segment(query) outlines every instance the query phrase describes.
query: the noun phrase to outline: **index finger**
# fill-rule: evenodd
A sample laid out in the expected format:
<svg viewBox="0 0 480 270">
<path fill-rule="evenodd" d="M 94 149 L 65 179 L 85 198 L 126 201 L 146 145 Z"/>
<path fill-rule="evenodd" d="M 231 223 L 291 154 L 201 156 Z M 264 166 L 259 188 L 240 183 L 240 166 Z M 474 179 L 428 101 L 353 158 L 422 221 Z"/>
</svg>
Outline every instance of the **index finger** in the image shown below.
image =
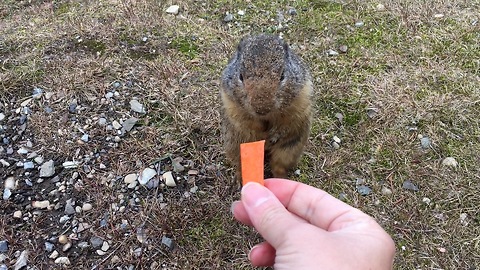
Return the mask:
<svg viewBox="0 0 480 270">
<path fill-rule="evenodd" d="M 353 222 L 357 222 L 361 219 L 373 219 L 359 210 L 341 201 L 324 191 L 307 185 L 302 183 L 284 179 L 266 179 L 265 186 L 272 191 L 282 204 L 291 212 L 314 225 L 328 231 L 333 231 L 341 229 Z"/>
</svg>

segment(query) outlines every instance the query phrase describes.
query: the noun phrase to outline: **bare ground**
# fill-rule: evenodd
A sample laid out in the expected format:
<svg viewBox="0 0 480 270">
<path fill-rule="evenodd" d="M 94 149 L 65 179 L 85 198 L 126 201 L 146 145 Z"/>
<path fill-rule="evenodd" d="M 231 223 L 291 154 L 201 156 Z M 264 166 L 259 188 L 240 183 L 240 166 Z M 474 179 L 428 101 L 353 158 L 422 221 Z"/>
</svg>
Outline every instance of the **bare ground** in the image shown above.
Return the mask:
<svg viewBox="0 0 480 270">
<path fill-rule="evenodd" d="M 179 15 L 165 14 L 169 1 L 7 1 L 0 2 L 0 112 L 5 115 L 0 132 L 3 142 L 0 155 L 8 164 L 0 167 L 2 191 L 8 176 L 16 180 L 16 188 L 9 199 L 0 201 L 0 241 L 8 240 L 8 251 L 4 252 L 0 262 L 13 269 L 22 251 L 28 251 L 28 267 L 35 269 L 61 268 L 46 249 L 45 242 L 53 243 L 60 256 L 68 257 L 73 269 L 128 269 L 131 265 L 136 269 L 250 269 L 246 253 L 260 239 L 253 230 L 236 223 L 229 212 L 231 202 L 239 197 L 237 187 L 231 184 L 232 170 L 224 161 L 219 130 L 218 97 L 219 76 L 238 39 L 245 34 L 262 32 L 281 33 L 309 66 L 315 79 L 316 97 L 316 115 L 308 147 L 299 167 L 301 173 L 291 178 L 322 188 L 375 217 L 392 236 L 398 246 L 394 269 L 477 269 L 480 265 L 480 94 L 479 1 L 382 1 L 383 8 L 375 1 L 182 1 Z M 174 158 L 181 158 L 186 171 L 175 172 L 177 187 L 127 188 L 123 177 L 152 165 L 160 172 L 172 170 Z M 33 157 L 16 152 L 30 143 L 28 150 L 55 162 L 55 176 L 40 181 L 38 167 L 27 170 L 17 164 L 32 161 Z M 94 209 L 68 215 L 70 219 L 60 224 L 67 199 L 73 199 L 78 207 L 90 202 Z M 132 117 L 140 119 L 131 131 L 120 134 L 107 127 L 115 121 L 121 122 Z M 110 248 L 100 256 L 90 242 L 94 236 L 110 243 Z M 146 114 L 133 112 L 128 103 L 135 98 L 146 107 Z M 57 239 L 60 234 L 68 235 L 72 247 L 65 251 Z M 47 200 L 53 205 L 48 209 L 34 209 L 31 202 Z M 31 97 L 34 87 L 43 89 L 43 96 L 20 106 Z M 459 163 L 456 167 L 441 165 L 445 157 L 453 157 Z M 76 169 L 64 169 L 61 163 L 74 160 L 80 163 Z M 347 52 L 328 57 L 326 50 L 340 51 L 340 45 L 347 45 Z M 363 196 L 356 190 L 361 184 L 372 189 L 369 195 Z M 226 11 L 234 14 L 234 21 L 223 22 Z M 165 237 L 176 243 L 170 248 L 160 241 Z M 406 181 L 414 184 L 418 191 L 403 188 Z M 333 135 L 342 139 L 337 148 L 333 146 Z M 429 139 L 428 147 L 422 147 L 420 137 Z M 78 224 L 88 224 L 90 228 L 79 232 Z M 99 118 L 107 119 L 107 126 L 98 125 Z M 90 135 L 87 142 L 80 140 L 83 133 Z M 289 8 L 295 8 L 297 15 L 289 15 Z M 14 218 L 14 211 L 21 211 L 21 218 Z M 245 10 L 245 16 L 238 15 L 237 10 Z M 117 92 L 111 99 L 104 96 Z"/>
</svg>

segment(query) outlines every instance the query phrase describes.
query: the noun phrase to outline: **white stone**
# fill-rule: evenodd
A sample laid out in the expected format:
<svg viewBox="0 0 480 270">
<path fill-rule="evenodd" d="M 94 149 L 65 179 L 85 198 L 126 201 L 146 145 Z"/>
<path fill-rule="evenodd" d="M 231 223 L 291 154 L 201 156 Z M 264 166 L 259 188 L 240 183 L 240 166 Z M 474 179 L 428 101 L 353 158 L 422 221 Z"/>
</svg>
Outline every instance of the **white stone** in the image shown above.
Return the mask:
<svg viewBox="0 0 480 270">
<path fill-rule="evenodd" d="M 21 103 L 20 105 L 23 107 L 27 106 L 32 100 L 32 98 L 30 98 L 26 100 Z"/>
<path fill-rule="evenodd" d="M 118 129 L 122 128 L 122 126 L 118 121 L 114 120 L 112 123 L 113 128 L 118 130 Z"/>
<path fill-rule="evenodd" d="M 44 160 L 42 156 L 38 156 L 34 158 L 34 161 L 38 164 L 42 164 Z"/>
<path fill-rule="evenodd" d="M 422 202 L 428 205 L 430 205 L 431 201 L 432 200 L 426 197 L 425 196 L 422 200 Z"/>
<path fill-rule="evenodd" d="M 155 170 L 151 168 L 145 168 L 142 172 L 139 178 L 139 183 L 142 185 L 144 185 L 152 178 L 157 174 Z"/>
<path fill-rule="evenodd" d="M 96 253 L 101 256 L 105 255 L 106 253 L 104 251 L 100 250 L 96 250 Z"/>
<path fill-rule="evenodd" d="M 334 135 L 333 140 L 339 144 L 341 143 L 341 139 L 339 137 L 335 136 Z"/>
<path fill-rule="evenodd" d="M 69 261 L 68 257 L 58 257 L 55 261 L 54 260 L 55 264 L 59 264 L 68 265 L 70 264 L 70 259 Z"/>
<path fill-rule="evenodd" d="M 75 161 L 66 161 L 62 163 L 62 166 L 66 169 L 68 169 L 77 168 L 79 163 Z"/>
<path fill-rule="evenodd" d="M 20 154 L 27 154 L 28 153 L 28 149 L 24 148 L 26 147 L 21 147 L 18 151 L 17 149 L 17 153 Z"/>
<path fill-rule="evenodd" d="M 447 157 L 442 161 L 442 165 L 452 167 L 457 167 L 458 163 L 455 158 L 451 157 Z"/>
<path fill-rule="evenodd" d="M 16 182 L 14 177 L 9 177 L 5 180 L 4 187 L 9 189 L 11 190 L 15 190 L 16 186 Z"/>
<path fill-rule="evenodd" d="M 52 160 L 50 160 L 46 162 L 40 167 L 40 177 L 50 177 L 54 175 L 55 174 L 54 161 Z"/>
<path fill-rule="evenodd" d="M 49 201 L 47 200 L 43 201 L 36 201 L 32 202 L 32 206 L 35 208 L 41 209 L 45 209 L 49 207 L 50 205 Z"/>
<path fill-rule="evenodd" d="M 84 203 L 86 204 L 83 204 L 82 209 L 82 211 L 89 211 L 93 208 L 92 204 L 88 203 Z"/>
<path fill-rule="evenodd" d="M 137 100 L 134 99 L 130 101 L 130 106 L 133 111 L 144 114 L 145 113 L 146 113 L 144 106 Z"/>
<path fill-rule="evenodd" d="M 133 174 L 128 174 L 124 179 L 124 183 L 129 184 L 130 184 L 136 181 L 138 177 L 136 173 L 131 173 Z"/>
<path fill-rule="evenodd" d="M 56 259 L 59 255 L 59 254 L 55 249 L 49 256 L 50 259 Z"/>
<path fill-rule="evenodd" d="M 102 245 L 101 250 L 105 252 L 109 250 L 108 249 L 110 248 L 108 241 L 104 241 Z"/>
<path fill-rule="evenodd" d="M 381 192 L 383 193 L 381 194 L 388 195 L 392 194 L 392 190 L 386 187 L 382 187 Z"/>
<path fill-rule="evenodd" d="M 0 121 L 3 121 L 5 118 L 5 114 L 4 113 L 0 113 Z"/>
<path fill-rule="evenodd" d="M 444 16 L 445 15 L 440 13 L 438 14 L 434 14 L 434 18 L 443 18 Z"/>
<path fill-rule="evenodd" d="M 3 159 L 0 159 L 0 163 L 4 166 L 2 167 L 10 167 L 8 166 L 12 165 Z"/>
<path fill-rule="evenodd" d="M 18 210 L 14 212 L 13 217 L 18 219 L 22 217 L 22 212 L 19 210 Z"/>
<path fill-rule="evenodd" d="M 245 11 L 244 10 L 240 10 L 236 13 L 241 16 L 245 15 Z"/>
<path fill-rule="evenodd" d="M 170 187 L 175 187 L 176 185 L 176 184 L 171 171 L 167 171 L 169 172 L 165 172 L 162 176 L 162 177 L 165 181 L 165 184 Z"/>
<path fill-rule="evenodd" d="M 166 13 L 177 15 L 179 12 L 179 8 L 181 8 L 177 5 L 173 5 L 169 6 L 166 10 Z"/>
</svg>

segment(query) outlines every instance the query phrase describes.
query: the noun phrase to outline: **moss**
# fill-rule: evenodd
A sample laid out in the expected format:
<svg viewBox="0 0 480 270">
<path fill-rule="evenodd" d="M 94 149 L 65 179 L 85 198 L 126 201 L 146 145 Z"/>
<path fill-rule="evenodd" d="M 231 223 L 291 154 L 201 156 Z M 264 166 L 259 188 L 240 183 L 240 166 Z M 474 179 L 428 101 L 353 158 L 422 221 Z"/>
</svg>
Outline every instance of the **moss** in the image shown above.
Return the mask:
<svg viewBox="0 0 480 270">
<path fill-rule="evenodd" d="M 195 38 L 191 37 L 178 37 L 174 39 L 173 39 L 171 43 L 171 46 L 176 49 L 180 52 L 187 57 L 191 59 L 195 58 L 198 54 L 199 53 L 199 49 L 195 42 Z"/>
<path fill-rule="evenodd" d="M 104 53 L 106 49 L 106 45 L 103 42 L 95 40 L 96 39 L 86 39 L 79 43 L 78 42 L 78 46 L 90 52 L 98 54 L 102 54 Z"/>
</svg>

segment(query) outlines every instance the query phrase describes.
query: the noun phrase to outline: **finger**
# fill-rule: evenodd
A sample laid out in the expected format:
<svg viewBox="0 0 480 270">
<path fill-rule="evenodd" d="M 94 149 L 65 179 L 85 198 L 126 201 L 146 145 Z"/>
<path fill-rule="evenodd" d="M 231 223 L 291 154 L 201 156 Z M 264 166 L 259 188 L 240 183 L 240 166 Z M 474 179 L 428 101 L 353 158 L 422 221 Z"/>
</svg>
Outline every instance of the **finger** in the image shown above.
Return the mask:
<svg viewBox="0 0 480 270">
<path fill-rule="evenodd" d="M 253 247 L 250 252 L 248 256 L 253 266 L 262 267 L 271 266 L 274 264 L 275 260 L 275 256 L 276 252 L 274 248 L 268 243 L 267 242 L 263 242 Z"/>
<path fill-rule="evenodd" d="M 249 226 L 253 226 L 247 213 L 243 205 L 240 201 L 235 201 L 232 203 L 231 210 L 231 211 L 236 219 L 240 222 L 244 224 Z"/>
<path fill-rule="evenodd" d="M 242 188 L 241 197 L 241 201 L 253 225 L 262 236 L 268 242 L 274 247 L 278 247 L 285 242 L 286 238 L 285 232 L 304 224 L 299 218 L 288 212 L 282 204 L 271 191 L 258 183 L 250 182 Z"/>
<path fill-rule="evenodd" d="M 284 179 L 266 179 L 265 185 L 289 211 L 312 224 L 325 230 L 332 231 L 343 228 L 354 222 L 358 222 L 372 218 L 359 210 L 348 205 L 330 195 L 324 191 L 307 185 L 302 183 Z"/>
</svg>

